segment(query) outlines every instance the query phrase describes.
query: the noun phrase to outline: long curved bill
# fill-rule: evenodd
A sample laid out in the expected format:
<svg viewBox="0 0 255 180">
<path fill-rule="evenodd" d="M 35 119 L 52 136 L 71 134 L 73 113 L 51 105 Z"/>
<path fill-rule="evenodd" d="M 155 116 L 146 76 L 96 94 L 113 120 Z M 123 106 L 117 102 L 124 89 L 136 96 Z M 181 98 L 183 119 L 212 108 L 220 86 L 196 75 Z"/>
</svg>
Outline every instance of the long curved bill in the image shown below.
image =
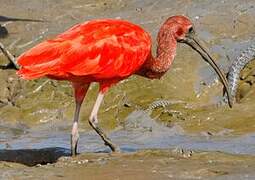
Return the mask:
<svg viewBox="0 0 255 180">
<path fill-rule="evenodd" d="M 227 94 L 228 99 L 228 103 L 231 108 L 233 104 L 233 103 L 231 98 L 228 84 L 227 80 L 223 73 L 220 69 L 216 63 L 213 59 L 205 49 L 199 42 L 196 36 L 195 37 L 195 33 L 188 33 L 190 34 L 186 35 L 186 38 L 181 41 L 179 41 L 187 44 L 200 54 L 204 60 L 208 62 L 212 67 L 218 75 L 220 77 L 221 81 L 223 84 Z"/>
</svg>

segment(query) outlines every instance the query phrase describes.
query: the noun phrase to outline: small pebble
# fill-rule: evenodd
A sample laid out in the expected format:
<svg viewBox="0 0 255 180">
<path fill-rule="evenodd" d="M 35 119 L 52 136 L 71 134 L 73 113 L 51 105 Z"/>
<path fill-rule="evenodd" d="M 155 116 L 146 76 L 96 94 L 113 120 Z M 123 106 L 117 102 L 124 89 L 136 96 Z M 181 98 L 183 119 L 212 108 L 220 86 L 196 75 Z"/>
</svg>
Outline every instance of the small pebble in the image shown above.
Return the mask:
<svg viewBox="0 0 255 180">
<path fill-rule="evenodd" d="M 141 12 L 142 10 L 142 8 L 136 8 L 137 13 L 138 12 Z"/>
</svg>

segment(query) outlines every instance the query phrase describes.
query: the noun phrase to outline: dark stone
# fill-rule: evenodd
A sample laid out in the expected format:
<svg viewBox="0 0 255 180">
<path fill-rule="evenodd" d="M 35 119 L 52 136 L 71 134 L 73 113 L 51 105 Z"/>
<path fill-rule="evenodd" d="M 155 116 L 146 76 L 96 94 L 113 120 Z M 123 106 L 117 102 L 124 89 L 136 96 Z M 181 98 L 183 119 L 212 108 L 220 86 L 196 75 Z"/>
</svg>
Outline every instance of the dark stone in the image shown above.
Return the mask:
<svg viewBox="0 0 255 180">
<path fill-rule="evenodd" d="M 7 28 L 0 25 L 0 38 L 4 38 L 8 36 L 8 30 L 6 29 Z"/>
</svg>

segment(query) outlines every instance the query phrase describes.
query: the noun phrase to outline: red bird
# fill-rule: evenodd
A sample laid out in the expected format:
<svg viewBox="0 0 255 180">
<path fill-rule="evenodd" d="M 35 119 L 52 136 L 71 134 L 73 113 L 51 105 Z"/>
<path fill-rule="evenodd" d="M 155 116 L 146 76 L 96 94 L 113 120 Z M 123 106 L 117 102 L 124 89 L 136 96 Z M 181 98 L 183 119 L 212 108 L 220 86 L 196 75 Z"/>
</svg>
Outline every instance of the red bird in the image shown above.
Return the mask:
<svg viewBox="0 0 255 180">
<path fill-rule="evenodd" d="M 78 130 L 78 123 L 80 108 L 89 86 L 91 82 L 98 82 L 100 87 L 98 96 L 89 118 L 89 123 L 92 127 L 101 137 L 105 143 L 114 151 L 119 150 L 98 126 L 98 121 L 97 114 L 104 95 L 111 86 L 128 77 L 135 74 L 152 79 L 161 77 L 167 72 L 171 65 L 176 54 L 177 42 L 183 42 L 189 45 L 201 55 L 214 69 L 218 74 L 228 92 L 228 84 L 223 74 L 210 56 L 195 38 L 195 33 L 191 22 L 186 16 L 174 16 L 167 19 L 160 28 L 157 39 L 158 44 L 157 51 L 157 56 L 154 58 L 151 52 L 152 43 L 150 34 L 137 25 L 124 20 L 106 19 L 93 20 L 82 23 L 75 26 L 51 40 L 44 41 L 21 55 L 18 59 L 18 63 L 21 67 L 18 73 L 23 79 L 34 79 L 42 77 L 46 77 L 58 80 L 67 80 L 71 82 L 74 89 L 76 107 L 71 136 L 71 152 L 74 156 L 77 152 L 77 145 L 79 137 Z"/>
</svg>

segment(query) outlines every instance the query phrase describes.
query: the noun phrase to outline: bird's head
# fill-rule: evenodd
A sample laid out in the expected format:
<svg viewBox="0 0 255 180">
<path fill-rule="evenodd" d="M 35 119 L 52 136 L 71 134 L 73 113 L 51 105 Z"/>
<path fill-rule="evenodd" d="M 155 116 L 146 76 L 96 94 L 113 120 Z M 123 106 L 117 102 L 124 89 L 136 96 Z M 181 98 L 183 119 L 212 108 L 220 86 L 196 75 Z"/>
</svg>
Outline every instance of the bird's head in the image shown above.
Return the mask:
<svg viewBox="0 0 255 180">
<path fill-rule="evenodd" d="M 226 90 L 228 97 L 228 102 L 230 107 L 232 107 L 232 102 L 229 90 L 228 83 L 224 74 L 217 65 L 213 59 L 203 46 L 202 46 L 197 37 L 195 32 L 194 27 L 190 19 L 184 16 L 173 16 L 169 18 L 168 18 L 163 25 L 162 28 L 163 28 L 167 31 L 160 31 L 163 32 L 170 32 L 171 35 L 175 38 L 177 42 L 184 43 L 188 45 L 202 56 L 202 58 L 210 64 L 213 68 L 220 78 Z"/>
</svg>

